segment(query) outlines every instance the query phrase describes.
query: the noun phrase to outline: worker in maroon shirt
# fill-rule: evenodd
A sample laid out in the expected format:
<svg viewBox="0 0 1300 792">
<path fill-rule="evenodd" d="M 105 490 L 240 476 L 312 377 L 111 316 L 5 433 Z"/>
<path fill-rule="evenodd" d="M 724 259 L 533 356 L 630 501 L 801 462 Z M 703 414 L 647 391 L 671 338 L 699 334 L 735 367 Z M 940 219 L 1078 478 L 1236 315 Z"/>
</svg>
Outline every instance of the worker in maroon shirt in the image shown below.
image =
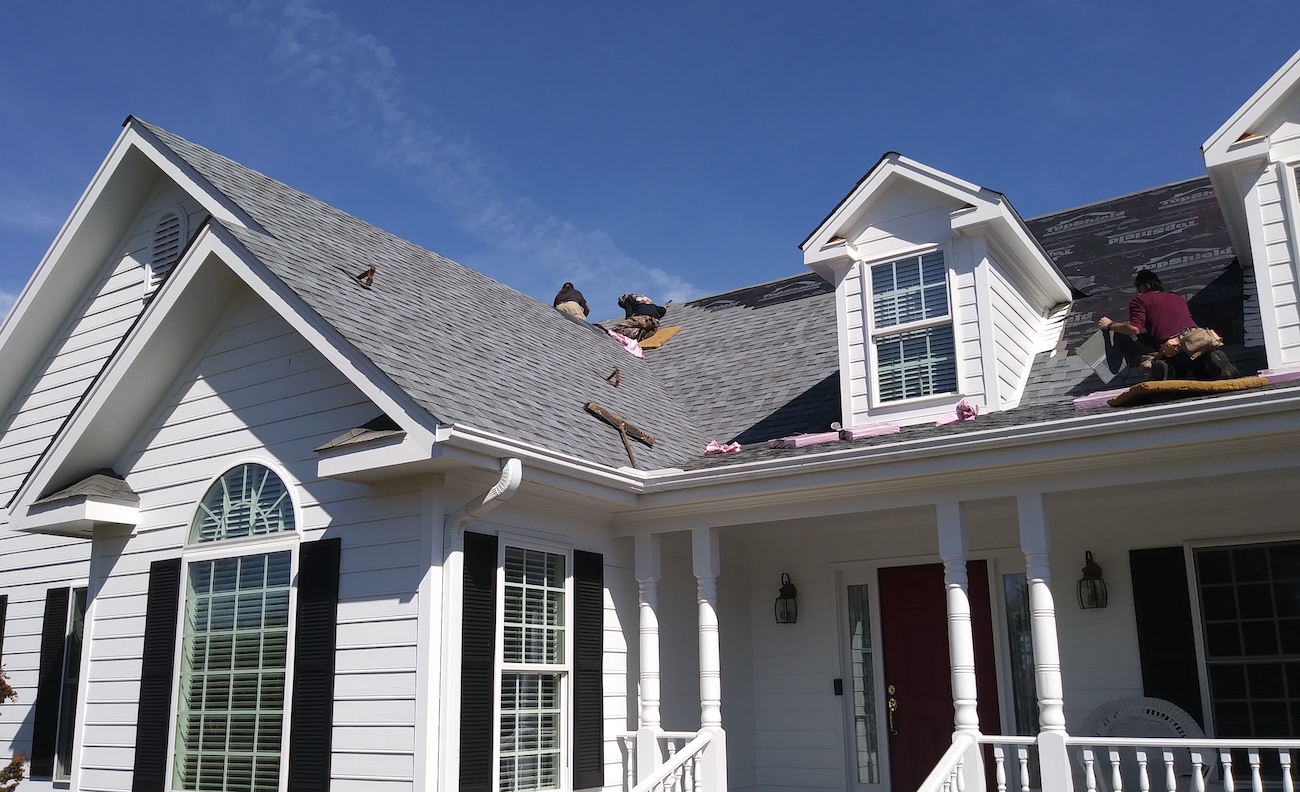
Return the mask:
<svg viewBox="0 0 1300 792">
<path fill-rule="evenodd" d="M 1152 345 L 1160 350 L 1151 365 L 1152 380 L 1177 379 L 1219 380 L 1239 377 L 1239 373 L 1221 349 L 1212 349 L 1194 357 L 1181 347 L 1180 340 L 1185 332 L 1198 326 L 1191 316 L 1186 300 L 1176 293 L 1164 291 L 1157 275 L 1148 269 L 1136 273 L 1135 284 L 1138 293 L 1129 302 L 1129 322 L 1118 323 L 1104 316 L 1097 322 L 1100 328 L 1133 337 L 1145 335 Z"/>
</svg>

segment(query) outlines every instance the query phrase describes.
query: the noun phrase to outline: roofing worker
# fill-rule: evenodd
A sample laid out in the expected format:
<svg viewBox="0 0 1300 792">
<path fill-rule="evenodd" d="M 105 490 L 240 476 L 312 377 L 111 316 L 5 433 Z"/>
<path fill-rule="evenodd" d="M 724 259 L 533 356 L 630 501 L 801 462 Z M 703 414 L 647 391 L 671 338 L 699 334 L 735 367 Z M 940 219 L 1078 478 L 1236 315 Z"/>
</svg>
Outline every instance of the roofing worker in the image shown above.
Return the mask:
<svg viewBox="0 0 1300 792">
<path fill-rule="evenodd" d="M 576 319 L 584 320 L 591 310 L 581 292 L 577 290 L 571 282 L 566 282 L 554 298 L 553 305 L 556 309 Z"/>
<path fill-rule="evenodd" d="M 1157 275 L 1151 270 L 1139 270 L 1135 277 L 1136 294 L 1129 303 L 1129 322 L 1118 323 L 1104 316 L 1097 322 L 1100 328 L 1132 337 L 1144 335 L 1151 345 L 1159 350 L 1151 363 L 1151 380 L 1177 379 L 1214 380 L 1236 378 L 1240 374 L 1220 348 L 1223 344 L 1217 333 L 1197 326 L 1190 313 L 1186 300 L 1176 293 L 1164 291 Z"/>
<path fill-rule="evenodd" d="M 640 341 L 644 340 L 654 334 L 659 327 L 659 322 L 666 313 L 666 308 L 655 304 L 646 296 L 634 294 L 623 294 L 617 304 L 625 310 L 625 318 L 614 325 L 613 332 Z"/>
</svg>

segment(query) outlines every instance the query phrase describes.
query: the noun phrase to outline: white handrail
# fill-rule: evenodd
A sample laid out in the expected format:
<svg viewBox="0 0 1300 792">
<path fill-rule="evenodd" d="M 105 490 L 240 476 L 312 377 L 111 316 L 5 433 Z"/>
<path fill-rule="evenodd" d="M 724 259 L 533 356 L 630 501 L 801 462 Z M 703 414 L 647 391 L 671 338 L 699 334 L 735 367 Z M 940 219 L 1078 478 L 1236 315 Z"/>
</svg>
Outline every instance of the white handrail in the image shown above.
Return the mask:
<svg viewBox="0 0 1300 792">
<path fill-rule="evenodd" d="M 1300 739 L 1192 738 L 1177 737 L 1161 738 L 1143 738 L 1096 736 L 1092 737 L 1078 736 L 1069 736 L 1065 738 L 1066 745 L 1132 747 L 1223 748 L 1263 748 L 1289 750 L 1300 749 Z M 988 738 L 988 742 L 999 742 L 1008 738 Z"/>
<path fill-rule="evenodd" d="M 963 759 L 976 740 L 968 733 L 960 733 L 955 736 L 952 744 L 934 768 L 918 788 L 917 792 L 940 792 L 945 789 L 956 792 L 961 785 L 961 772 Z"/>
<path fill-rule="evenodd" d="M 692 760 L 700 754 L 709 744 L 714 736 L 712 731 L 706 730 L 700 732 L 685 746 L 674 754 L 671 759 L 633 788 L 632 792 L 649 792 L 677 773 L 687 762 Z"/>
</svg>

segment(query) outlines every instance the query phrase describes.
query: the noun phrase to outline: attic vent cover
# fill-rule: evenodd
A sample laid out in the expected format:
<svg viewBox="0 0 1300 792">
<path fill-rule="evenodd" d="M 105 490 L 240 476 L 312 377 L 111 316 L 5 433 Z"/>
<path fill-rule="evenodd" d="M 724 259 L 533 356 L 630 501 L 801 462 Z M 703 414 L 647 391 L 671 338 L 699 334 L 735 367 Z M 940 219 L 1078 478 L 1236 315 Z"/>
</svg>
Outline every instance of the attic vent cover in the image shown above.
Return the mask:
<svg viewBox="0 0 1300 792">
<path fill-rule="evenodd" d="M 183 215 L 176 211 L 168 211 L 159 220 L 154 230 L 152 252 L 148 269 L 149 273 L 147 293 L 150 297 L 167 277 L 178 259 L 182 248 L 184 233 Z"/>
</svg>

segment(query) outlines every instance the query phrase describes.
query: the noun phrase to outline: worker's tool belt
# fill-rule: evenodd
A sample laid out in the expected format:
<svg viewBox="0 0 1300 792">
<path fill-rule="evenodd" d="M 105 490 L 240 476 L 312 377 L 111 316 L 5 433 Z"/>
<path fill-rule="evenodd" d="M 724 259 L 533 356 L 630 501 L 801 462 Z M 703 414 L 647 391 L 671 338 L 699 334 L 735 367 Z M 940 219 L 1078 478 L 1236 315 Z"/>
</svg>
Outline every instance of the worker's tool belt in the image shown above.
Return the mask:
<svg viewBox="0 0 1300 792">
<path fill-rule="evenodd" d="M 1215 348 L 1224 346 L 1224 342 L 1217 332 L 1208 328 L 1193 327 L 1185 330 L 1177 336 L 1166 341 L 1161 348 L 1161 357 L 1171 357 L 1181 351 L 1186 352 L 1190 358 L 1195 359 L 1205 352 Z"/>
</svg>

